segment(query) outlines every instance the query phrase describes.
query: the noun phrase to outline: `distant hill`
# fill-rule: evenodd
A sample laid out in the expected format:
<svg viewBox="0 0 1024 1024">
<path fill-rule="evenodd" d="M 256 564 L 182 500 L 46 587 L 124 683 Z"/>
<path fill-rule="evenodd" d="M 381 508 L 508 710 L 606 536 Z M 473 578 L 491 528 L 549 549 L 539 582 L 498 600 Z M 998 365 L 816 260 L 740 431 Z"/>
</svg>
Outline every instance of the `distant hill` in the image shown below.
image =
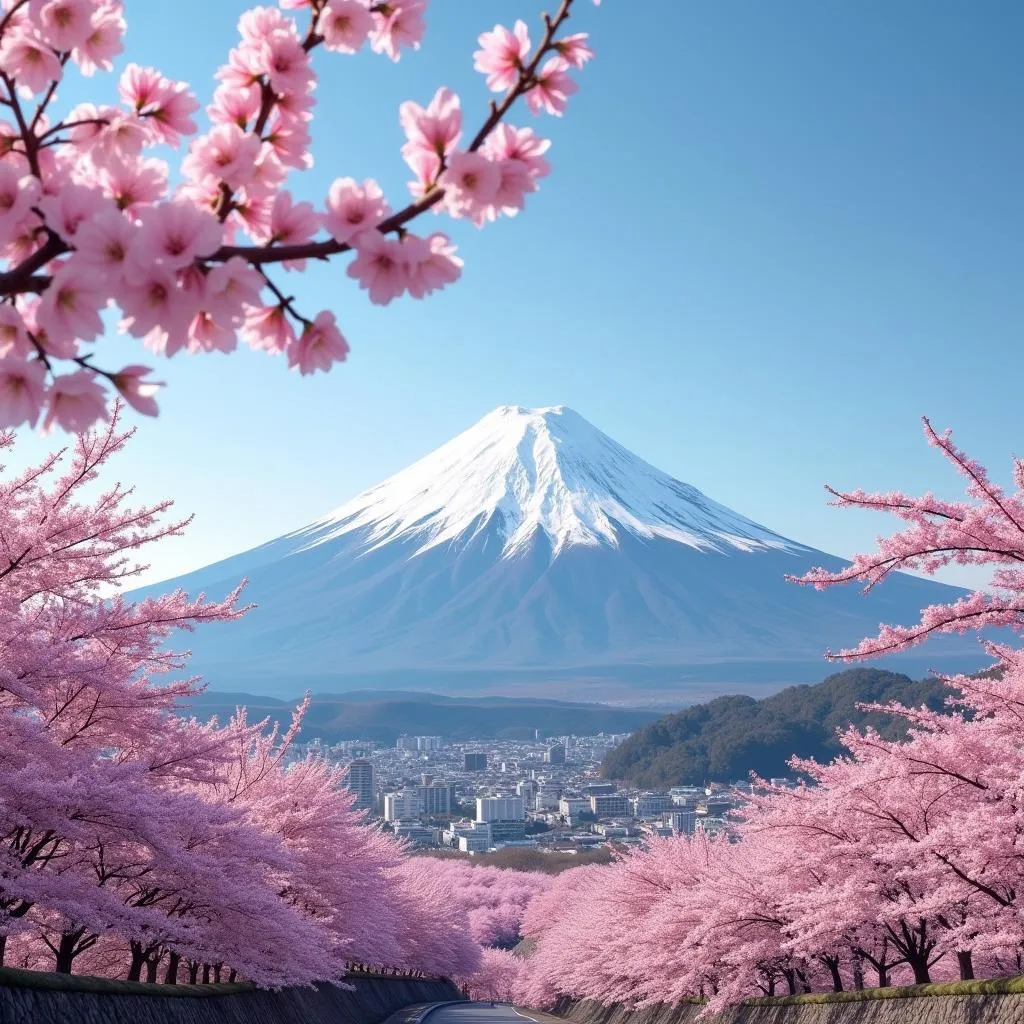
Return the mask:
<svg viewBox="0 0 1024 1024">
<path fill-rule="evenodd" d="M 314 695 L 302 729 L 303 738 L 321 737 L 325 742 L 361 738 L 392 744 L 401 734 L 441 735 L 451 739 L 532 739 L 536 728 L 542 736 L 629 732 L 649 724 L 660 716 L 656 711 L 542 699 L 522 699 L 495 697 L 467 698 L 382 691 L 357 691 L 352 693 Z M 223 720 L 230 717 L 239 705 L 247 707 L 250 721 L 267 717 L 286 726 L 297 702 L 243 693 L 206 692 L 190 699 L 181 712 L 205 719 L 215 715 Z"/>
<path fill-rule="evenodd" d="M 859 711 L 856 704 L 896 701 L 909 705 L 941 708 L 948 689 L 932 679 L 916 681 L 905 675 L 874 669 L 858 668 L 831 675 L 819 684 L 792 686 L 759 701 L 747 696 L 726 696 L 673 713 L 639 730 L 606 756 L 601 771 L 606 778 L 628 780 L 635 785 L 654 788 L 707 781 L 729 781 L 745 778 L 751 770 L 765 777 L 788 775 L 787 759 L 795 755 L 830 760 L 841 751 L 835 737 L 835 730 L 848 724 L 871 725 L 892 739 L 901 735 L 900 723 L 886 715 Z"/>
</svg>

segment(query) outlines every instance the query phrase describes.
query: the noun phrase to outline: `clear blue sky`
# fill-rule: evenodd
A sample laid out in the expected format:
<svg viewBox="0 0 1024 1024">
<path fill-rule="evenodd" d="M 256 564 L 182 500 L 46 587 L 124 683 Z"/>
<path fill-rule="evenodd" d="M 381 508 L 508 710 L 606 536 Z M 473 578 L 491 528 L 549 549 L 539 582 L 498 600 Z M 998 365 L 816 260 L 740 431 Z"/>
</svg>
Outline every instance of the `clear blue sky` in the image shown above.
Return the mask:
<svg viewBox="0 0 1024 1024">
<path fill-rule="evenodd" d="M 869 545 L 884 522 L 826 508 L 821 484 L 956 491 L 956 481 L 922 441 L 917 418 L 926 412 L 1005 478 L 1010 453 L 1024 452 L 1021 392 L 1024 258 L 1024 81 L 1020 61 L 1024 8 L 1018 1 L 843 4 L 607 0 L 599 9 L 581 1 L 573 29 L 591 31 L 598 57 L 582 74 L 568 116 L 536 123 L 552 140 L 553 173 L 523 215 L 484 230 L 451 225 L 467 264 L 461 284 L 429 300 L 371 307 L 337 263 L 288 282 L 308 309 L 333 308 L 354 349 L 350 363 L 316 380 L 289 374 L 281 361 L 254 354 L 176 358 L 157 367 L 170 383 L 159 422 L 146 421 L 121 473 L 147 498 L 170 496 L 198 517 L 189 537 L 166 545 L 150 578 L 181 572 L 297 527 L 421 456 L 499 404 L 569 405 L 644 458 L 785 535 L 842 555 Z M 432 0 L 426 44 L 396 66 L 374 54 L 347 59 L 322 53 L 314 170 L 296 180 L 296 192 L 319 202 L 336 175 L 375 176 L 399 204 L 409 175 L 399 156 L 398 104 L 407 97 L 426 102 L 441 83 L 459 90 L 472 121 L 489 98 L 470 58 L 479 31 L 539 12 L 538 0 Z M 153 5 L 132 0 L 129 7 L 129 57 L 191 82 L 205 104 L 214 68 L 233 41 L 243 0 L 181 0 Z M 65 104 L 87 97 L 77 86 L 63 88 Z M 29 455 L 47 442 L 25 438 Z M 95 84 L 112 94 L 108 75 Z"/>
</svg>

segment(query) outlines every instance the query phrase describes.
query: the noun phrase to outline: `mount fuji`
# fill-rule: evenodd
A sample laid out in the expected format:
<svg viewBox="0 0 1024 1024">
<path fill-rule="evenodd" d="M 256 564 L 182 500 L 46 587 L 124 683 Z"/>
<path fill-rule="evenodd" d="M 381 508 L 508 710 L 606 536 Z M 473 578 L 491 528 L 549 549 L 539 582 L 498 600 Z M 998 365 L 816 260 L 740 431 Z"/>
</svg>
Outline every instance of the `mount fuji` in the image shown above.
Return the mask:
<svg viewBox="0 0 1024 1024">
<path fill-rule="evenodd" d="M 912 623 L 923 606 L 957 597 L 955 588 L 905 575 L 894 576 L 867 599 L 854 587 L 818 592 L 784 582 L 784 576 L 818 565 L 836 569 L 842 561 L 774 533 L 644 462 L 570 409 L 504 406 L 416 463 L 300 530 L 138 594 L 178 587 L 219 597 L 248 577 L 247 597 L 259 606 L 239 622 L 205 626 L 191 638 L 192 666 L 215 688 L 289 697 L 305 690 L 340 691 L 369 687 L 607 698 L 684 692 L 692 700 L 729 688 L 756 691 L 821 678 L 830 671 L 822 652 L 852 644 L 884 622 Z M 972 670 L 983 662 L 975 641 L 945 638 L 929 643 L 926 656 L 886 659 L 884 664 L 914 673 L 934 665 L 949 670 Z"/>
</svg>

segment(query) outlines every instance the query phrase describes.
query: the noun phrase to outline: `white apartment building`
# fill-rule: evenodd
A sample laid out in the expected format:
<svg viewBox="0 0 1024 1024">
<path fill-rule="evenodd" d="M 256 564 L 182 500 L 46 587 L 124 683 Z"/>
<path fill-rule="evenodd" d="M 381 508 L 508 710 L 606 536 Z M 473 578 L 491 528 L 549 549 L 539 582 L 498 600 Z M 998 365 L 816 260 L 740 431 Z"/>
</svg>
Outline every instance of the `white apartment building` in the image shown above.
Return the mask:
<svg viewBox="0 0 1024 1024">
<path fill-rule="evenodd" d="M 525 808 L 523 796 L 507 797 L 493 797 L 478 797 L 476 801 L 476 821 L 483 823 L 494 821 L 515 821 L 525 819 Z"/>
</svg>

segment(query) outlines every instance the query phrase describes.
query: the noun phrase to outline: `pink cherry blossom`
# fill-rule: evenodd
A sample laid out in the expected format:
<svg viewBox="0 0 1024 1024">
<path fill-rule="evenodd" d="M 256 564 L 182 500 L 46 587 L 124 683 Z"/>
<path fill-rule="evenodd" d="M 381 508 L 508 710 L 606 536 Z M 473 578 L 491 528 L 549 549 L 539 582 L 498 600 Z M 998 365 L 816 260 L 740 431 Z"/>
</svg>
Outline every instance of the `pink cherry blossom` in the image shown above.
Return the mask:
<svg viewBox="0 0 1024 1024">
<path fill-rule="evenodd" d="M 76 263 L 102 276 L 110 283 L 120 283 L 126 274 L 127 260 L 138 230 L 136 226 L 123 214 L 115 210 L 105 210 L 82 224 L 76 233 Z"/>
<path fill-rule="evenodd" d="M 110 71 L 113 66 L 113 59 L 124 51 L 123 40 L 126 26 L 121 10 L 112 6 L 93 12 L 90 32 L 84 41 L 73 50 L 72 57 L 82 73 L 87 76 L 93 75 L 97 70 Z"/>
<path fill-rule="evenodd" d="M 153 68 L 143 68 L 133 63 L 127 66 L 121 76 L 118 90 L 124 102 L 138 114 L 145 119 L 154 141 L 176 145 L 182 136 L 194 133 L 197 127 L 190 117 L 199 107 L 185 83 L 170 81 Z"/>
<path fill-rule="evenodd" d="M 194 142 L 182 166 L 183 173 L 196 180 L 210 177 L 225 181 L 231 188 L 240 188 L 252 177 L 254 165 L 260 153 L 261 141 L 255 136 L 245 132 L 235 124 L 219 124 Z"/>
<path fill-rule="evenodd" d="M 339 178 L 332 183 L 328 195 L 326 212 L 323 216 L 323 226 L 337 242 L 348 243 L 358 234 L 376 225 L 390 213 L 379 184 L 369 178 L 360 185 L 351 178 Z"/>
<path fill-rule="evenodd" d="M 260 108 L 260 92 L 258 87 L 240 88 L 222 85 L 215 91 L 213 101 L 207 108 L 208 115 L 215 124 L 233 123 L 244 130 L 250 121 L 256 117 Z"/>
<path fill-rule="evenodd" d="M 355 238 L 356 258 L 349 264 L 347 274 L 359 282 L 360 287 L 368 291 L 370 300 L 373 304 L 384 305 L 403 294 L 408 284 L 408 271 L 401 243 L 397 240 L 389 239 L 376 230 L 365 230 Z"/>
<path fill-rule="evenodd" d="M 252 348 L 278 354 L 288 350 L 296 336 L 285 309 L 278 305 L 250 309 L 241 331 L 242 336 Z"/>
<path fill-rule="evenodd" d="M 517 20 L 512 31 L 498 24 L 492 31 L 481 34 L 478 40 L 481 48 L 474 55 L 474 68 L 487 76 L 486 84 L 493 91 L 505 92 L 517 83 L 530 52 L 530 40 L 527 25 L 521 20 Z"/>
<path fill-rule="evenodd" d="M 238 32 L 245 44 L 259 44 L 282 32 L 294 39 L 296 32 L 295 23 L 274 7 L 260 6 L 244 12 L 240 17 L 238 23 Z"/>
<path fill-rule="evenodd" d="M 375 52 L 387 54 L 396 63 L 400 58 L 401 48 L 419 49 L 425 30 L 425 24 L 423 16 L 426 6 L 426 0 L 389 0 L 384 10 L 374 15 L 376 23 L 371 36 L 371 46 Z"/>
<path fill-rule="evenodd" d="M 531 128 L 517 128 L 508 124 L 501 124 L 490 134 L 481 151 L 493 161 L 515 160 L 526 164 L 534 181 L 550 174 L 550 164 L 544 157 L 551 144 L 549 140 L 538 137 Z"/>
<path fill-rule="evenodd" d="M 240 325 L 244 317 L 244 308 L 259 305 L 263 280 L 258 271 L 238 256 L 211 269 L 206 276 L 202 303 L 204 309 L 221 322 Z"/>
<path fill-rule="evenodd" d="M 270 34 L 261 44 L 260 67 L 268 76 L 271 85 L 278 93 L 304 92 L 311 88 L 314 80 L 308 55 L 297 37 L 281 32 Z"/>
<path fill-rule="evenodd" d="M 159 413 L 155 397 L 163 383 L 144 380 L 152 371 L 149 367 L 138 365 L 130 365 L 123 368 L 111 376 L 111 380 L 121 397 L 139 413 L 150 416 L 155 416 Z"/>
<path fill-rule="evenodd" d="M 442 233 L 434 233 L 422 241 L 422 246 L 406 254 L 406 260 L 408 268 L 408 291 L 414 298 L 422 298 L 458 280 L 464 262 L 456 254 L 456 248 L 449 238 Z M 407 235 L 403 242 L 403 248 L 411 249 L 410 240 L 415 236 Z"/>
<path fill-rule="evenodd" d="M 366 5 L 358 0 L 329 0 L 322 12 L 318 24 L 318 29 L 324 38 L 324 44 L 327 49 L 345 53 L 355 53 L 363 46 L 374 27 L 374 19 Z"/>
<path fill-rule="evenodd" d="M 73 241 L 80 226 L 85 222 L 109 207 L 108 201 L 94 189 L 84 185 L 68 184 L 58 194 L 44 197 L 38 201 L 37 205 L 42 212 L 48 227 L 66 240 Z"/>
<path fill-rule="evenodd" d="M 60 81 L 63 72 L 58 57 L 42 39 L 27 30 L 8 30 L 0 47 L 0 67 L 7 75 L 16 80 L 20 89 L 29 95 L 41 93 L 54 82 Z"/>
<path fill-rule="evenodd" d="M 166 196 L 167 188 L 168 168 L 164 161 L 152 157 L 134 160 L 126 159 L 111 161 L 98 168 L 96 178 L 102 192 L 113 200 L 118 209 L 137 215 L 144 209 Z"/>
<path fill-rule="evenodd" d="M 102 281 L 93 269 L 73 259 L 69 261 L 54 274 L 51 284 L 42 296 L 36 315 L 36 322 L 53 342 L 76 339 L 92 340 L 102 333 L 104 327 L 99 311 L 106 305 L 107 295 Z"/>
<path fill-rule="evenodd" d="M 40 189 L 39 182 L 31 176 L 24 176 L 10 160 L 0 160 L 0 237 L 7 237 L 14 233 L 30 214 L 32 207 L 38 200 Z"/>
<path fill-rule="evenodd" d="M 46 411 L 42 428 L 44 433 L 51 431 L 56 424 L 70 432 L 80 432 L 85 430 L 99 419 L 106 419 L 106 395 L 91 372 L 79 370 L 72 373 L 55 377 L 48 391 Z"/>
<path fill-rule="evenodd" d="M 426 109 L 409 100 L 400 106 L 400 121 L 408 139 L 402 150 L 403 156 L 420 177 L 434 178 L 441 167 L 442 161 L 457 145 L 461 136 L 462 124 L 462 113 L 459 97 L 449 89 L 443 88 L 438 90 Z"/>
<path fill-rule="evenodd" d="M 453 216 L 473 216 L 487 207 L 496 199 L 501 182 L 501 173 L 498 165 L 479 152 L 456 152 L 449 158 L 447 168 L 439 181 L 445 189 L 447 205 Z"/>
<path fill-rule="evenodd" d="M 348 355 L 349 347 L 343 336 L 337 328 L 334 314 L 327 311 L 318 314 L 312 324 L 306 324 L 300 336 L 288 346 L 288 362 L 290 367 L 297 370 L 304 376 L 320 370 L 327 372 L 335 362 L 344 361 Z"/>
<path fill-rule="evenodd" d="M 0 304 L 0 359 L 13 355 L 27 357 L 35 351 L 28 337 L 24 321 L 15 307 L 8 304 Z"/>
<path fill-rule="evenodd" d="M 152 206 L 142 213 L 139 227 L 130 251 L 127 270 L 129 275 L 139 273 L 144 275 L 153 264 L 158 263 L 171 270 L 186 267 L 199 257 L 214 251 L 220 244 L 221 228 L 216 218 L 210 213 L 182 200 L 176 200 Z"/>
<path fill-rule="evenodd" d="M 594 53 L 587 43 L 589 37 L 587 33 L 577 33 L 555 41 L 555 49 L 570 66 L 577 68 L 582 68 L 586 62 L 594 57 Z"/>
<path fill-rule="evenodd" d="M 39 12 L 39 20 L 43 36 L 48 44 L 57 51 L 67 52 L 85 44 L 92 32 L 92 17 L 94 5 L 92 0 L 50 0 L 44 3 Z"/>
<path fill-rule="evenodd" d="M 46 393 L 46 370 L 41 360 L 26 360 L 9 355 L 0 358 L 0 427 L 16 427 L 24 423 L 34 426 L 42 409 Z"/>
<path fill-rule="evenodd" d="M 131 275 L 118 295 L 118 302 L 125 315 L 121 326 L 135 337 L 146 337 L 155 332 L 152 341 L 170 356 L 184 345 L 187 324 L 194 312 L 185 300 L 171 271 L 154 265 L 144 272 L 139 271 Z"/>
<path fill-rule="evenodd" d="M 536 74 L 536 82 L 526 94 L 526 103 L 533 113 L 538 114 L 543 111 L 555 116 L 561 116 L 566 108 L 569 96 L 575 93 L 578 87 L 567 73 L 569 65 L 563 57 L 551 57 Z"/>
</svg>

